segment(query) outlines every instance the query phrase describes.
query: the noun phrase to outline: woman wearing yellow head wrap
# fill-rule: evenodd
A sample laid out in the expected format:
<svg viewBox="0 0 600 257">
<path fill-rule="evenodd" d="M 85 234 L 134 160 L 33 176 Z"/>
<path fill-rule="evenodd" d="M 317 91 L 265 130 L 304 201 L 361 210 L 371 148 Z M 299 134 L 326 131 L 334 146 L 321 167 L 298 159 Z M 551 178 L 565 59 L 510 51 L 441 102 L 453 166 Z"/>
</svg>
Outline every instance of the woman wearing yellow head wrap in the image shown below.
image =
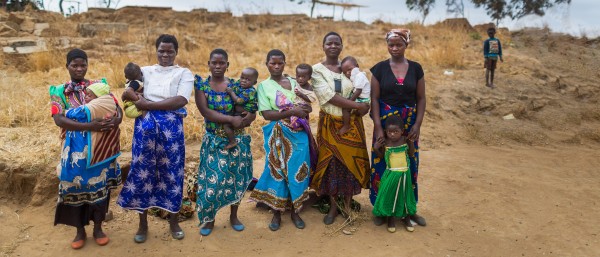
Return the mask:
<svg viewBox="0 0 600 257">
<path fill-rule="evenodd" d="M 110 194 L 110 190 L 116 188 L 120 183 L 120 169 L 115 156 L 119 150 L 118 139 L 118 126 L 121 122 L 121 110 L 114 101 L 107 105 L 113 114 L 116 110 L 119 115 L 112 115 L 107 119 L 90 119 L 87 104 L 88 87 L 97 82 L 105 82 L 105 80 L 89 80 L 85 78 L 88 66 L 88 61 L 86 53 L 79 49 L 73 49 L 67 54 L 66 67 L 70 76 L 70 80 L 63 84 L 49 87 L 52 116 L 56 125 L 61 128 L 61 158 L 57 170 L 60 185 L 58 189 L 58 202 L 56 208 L 54 224 L 64 224 L 77 228 L 77 233 L 71 244 L 72 249 L 78 249 L 84 246 L 86 239 L 85 226 L 94 221 L 94 227 L 92 235 L 98 245 L 105 245 L 109 242 L 109 238 L 103 231 L 101 226 L 107 212 Z M 100 141 L 108 143 L 102 152 L 89 142 L 94 140 L 91 130 L 103 135 Z M 103 101 L 95 100 L 92 106 Z"/>
</svg>

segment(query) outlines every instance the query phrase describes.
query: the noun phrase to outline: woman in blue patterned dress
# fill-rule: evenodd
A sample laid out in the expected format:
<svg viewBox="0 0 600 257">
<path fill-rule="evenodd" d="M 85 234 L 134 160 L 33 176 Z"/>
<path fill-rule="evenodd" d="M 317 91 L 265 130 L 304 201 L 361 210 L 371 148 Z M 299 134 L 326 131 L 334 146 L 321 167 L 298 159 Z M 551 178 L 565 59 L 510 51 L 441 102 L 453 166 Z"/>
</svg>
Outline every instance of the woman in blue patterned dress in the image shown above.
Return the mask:
<svg viewBox="0 0 600 257">
<path fill-rule="evenodd" d="M 116 102 L 113 106 L 109 102 L 108 107 L 114 107 L 118 109 L 118 115 L 113 117 L 92 119 L 86 114 L 77 119 L 72 119 L 76 113 L 85 114 L 85 109 L 87 88 L 94 83 L 107 83 L 103 80 L 89 80 L 85 78 L 88 67 L 88 58 L 86 53 L 79 49 L 74 49 L 68 52 L 66 66 L 70 76 L 70 81 L 58 86 L 50 86 L 51 108 L 53 119 L 56 125 L 61 128 L 61 161 L 57 169 L 57 174 L 60 179 L 58 201 L 56 208 L 54 224 L 62 224 L 72 226 L 77 229 L 76 235 L 71 244 L 72 249 L 81 249 L 85 244 L 87 236 L 84 227 L 89 224 L 90 220 L 94 221 L 93 237 L 98 245 L 106 245 L 109 241 L 109 237 L 102 231 L 102 223 L 105 219 L 109 204 L 110 190 L 116 188 L 121 182 L 120 169 L 115 156 L 121 147 L 118 140 L 120 131 L 118 127 L 122 118 L 122 111 Z M 98 144 L 90 144 L 92 134 L 102 134 L 97 142 L 103 142 L 102 152 L 107 154 L 94 154 L 92 147 Z"/>
<path fill-rule="evenodd" d="M 244 231 L 244 226 L 237 216 L 238 207 L 252 178 L 252 154 L 250 149 L 251 137 L 244 132 L 243 128 L 248 126 L 256 117 L 257 104 L 256 96 L 250 98 L 249 105 L 245 109 L 249 111 L 240 116 L 234 116 L 234 103 L 226 89 L 239 87 L 239 81 L 224 76 L 229 65 L 227 52 L 222 49 L 215 49 L 210 53 L 208 65 L 212 75 L 205 79 L 195 75 L 195 98 L 197 107 L 205 119 L 205 132 L 200 151 L 200 163 L 198 169 L 196 202 L 199 221 L 202 226 L 200 234 L 206 236 L 212 232 L 217 211 L 227 206 L 231 206 L 230 223 L 233 229 L 237 231 Z M 235 137 L 238 142 L 237 146 L 226 150 L 229 141 L 223 129 L 223 124 L 230 124 L 235 130 Z"/>
<path fill-rule="evenodd" d="M 117 202 L 124 209 L 138 211 L 140 220 L 138 230 L 134 238 L 135 243 L 142 243 L 146 241 L 148 230 L 147 211 L 151 208 L 159 208 L 170 213 L 169 221 L 171 236 L 175 239 L 184 239 L 184 233 L 178 223 L 178 213 L 182 205 L 185 155 L 185 148 L 183 120 L 187 113 L 185 106 L 188 102 L 193 89 L 193 75 L 189 69 L 181 67 L 175 64 L 175 59 L 178 53 L 178 42 L 174 36 L 163 34 L 155 42 L 158 64 L 142 67 L 142 71 L 144 75 L 144 94 L 134 103 L 138 110 L 146 111 L 146 114 L 136 118 L 132 146 L 132 154 L 131 169 Z M 124 100 L 130 100 L 135 99 L 125 93 Z M 125 92 L 133 93 L 132 89 Z"/>
</svg>

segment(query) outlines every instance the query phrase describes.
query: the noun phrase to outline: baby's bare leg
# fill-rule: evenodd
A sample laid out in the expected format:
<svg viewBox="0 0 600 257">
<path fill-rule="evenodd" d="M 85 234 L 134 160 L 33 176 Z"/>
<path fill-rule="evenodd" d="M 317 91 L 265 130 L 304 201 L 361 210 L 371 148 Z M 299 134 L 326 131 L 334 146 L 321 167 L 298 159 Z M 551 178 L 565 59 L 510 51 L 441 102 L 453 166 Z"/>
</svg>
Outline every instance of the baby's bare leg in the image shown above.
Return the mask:
<svg viewBox="0 0 600 257">
<path fill-rule="evenodd" d="M 236 146 L 237 144 L 237 142 L 235 138 L 235 134 L 231 124 L 224 124 L 223 127 L 225 133 L 229 141 L 228 145 L 227 145 L 223 148 L 226 150 L 228 150 Z"/>
<path fill-rule="evenodd" d="M 342 117 L 343 125 L 340 129 L 338 133 L 340 135 L 347 133 L 350 128 L 350 121 L 351 109 L 347 109 L 346 108 L 342 109 Z"/>
</svg>

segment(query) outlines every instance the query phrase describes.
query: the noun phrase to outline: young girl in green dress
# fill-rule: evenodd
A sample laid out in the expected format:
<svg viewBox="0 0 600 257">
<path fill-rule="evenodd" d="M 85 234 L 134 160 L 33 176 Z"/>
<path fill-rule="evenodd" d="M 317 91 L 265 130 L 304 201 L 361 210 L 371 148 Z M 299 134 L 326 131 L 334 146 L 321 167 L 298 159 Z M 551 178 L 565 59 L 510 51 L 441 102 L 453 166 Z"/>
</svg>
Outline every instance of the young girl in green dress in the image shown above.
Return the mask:
<svg viewBox="0 0 600 257">
<path fill-rule="evenodd" d="M 404 136 L 404 124 L 402 118 L 397 115 L 392 115 L 386 119 L 385 131 L 386 137 L 378 139 L 374 145 L 375 152 L 379 158 L 384 158 L 387 165 L 386 169 L 381 179 L 378 192 L 373 210 L 374 215 L 380 217 L 387 217 L 388 227 L 388 231 L 392 233 L 396 232 L 395 221 L 396 217 L 402 218 L 404 225 L 409 232 L 415 231 L 408 216 L 416 214 L 416 202 L 413 191 L 413 187 L 409 165 L 409 156 L 414 158 L 415 150 L 414 143 Z"/>
</svg>

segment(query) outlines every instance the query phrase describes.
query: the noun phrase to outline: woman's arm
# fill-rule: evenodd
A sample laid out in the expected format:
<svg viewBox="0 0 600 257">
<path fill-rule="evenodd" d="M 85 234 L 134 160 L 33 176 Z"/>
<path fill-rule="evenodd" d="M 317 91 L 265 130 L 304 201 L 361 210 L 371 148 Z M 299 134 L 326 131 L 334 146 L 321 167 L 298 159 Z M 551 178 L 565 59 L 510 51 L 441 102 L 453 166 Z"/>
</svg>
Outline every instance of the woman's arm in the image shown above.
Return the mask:
<svg viewBox="0 0 600 257">
<path fill-rule="evenodd" d="M 425 86 L 425 81 L 424 77 L 418 81 L 417 86 L 416 94 L 417 102 L 416 101 L 417 115 L 416 120 L 409 133 L 408 134 L 408 139 L 416 142 L 419 138 L 420 134 L 420 128 L 424 117 L 426 105 Z"/>
<path fill-rule="evenodd" d="M 352 109 L 356 109 L 363 115 L 369 112 L 369 107 L 367 104 L 363 104 L 352 101 L 341 96 L 337 94 L 336 94 L 327 102 L 331 104 L 341 108 Z"/>
<path fill-rule="evenodd" d="M 415 150 L 414 142 L 411 140 L 407 140 L 407 142 L 406 142 L 408 146 L 408 153 L 409 157 L 414 158 L 415 156 L 416 148 Z"/>
<path fill-rule="evenodd" d="M 54 114 L 53 117 L 54 121 L 57 126 L 62 128 L 66 130 L 75 131 L 107 131 L 113 128 L 114 124 L 110 121 L 105 120 L 101 118 L 95 119 L 88 123 L 83 123 L 72 120 L 68 118 L 61 114 Z"/>
<path fill-rule="evenodd" d="M 201 114 L 204 118 L 217 123 L 228 123 L 237 128 L 241 126 L 242 120 L 241 116 L 231 116 L 223 114 L 209 108 L 206 97 L 203 91 L 195 89 L 195 97 L 196 105 L 199 110 Z"/>
<path fill-rule="evenodd" d="M 135 105 L 138 109 L 143 110 L 177 110 L 185 106 L 189 102 L 186 98 L 182 96 L 174 96 L 161 101 L 155 102 L 148 101 L 144 97 L 140 97 L 138 101 L 135 102 Z"/>
<path fill-rule="evenodd" d="M 261 111 L 262 116 L 267 120 L 274 121 L 275 121 L 291 117 L 292 116 L 296 116 L 301 118 L 305 118 L 308 116 L 308 112 L 304 109 L 302 107 L 296 106 L 295 107 L 289 110 L 278 111 L 274 110 L 265 110 Z"/>
<path fill-rule="evenodd" d="M 374 125 L 374 131 L 375 139 L 377 140 L 384 137 L 384 135 L 380 117 L 380 105 L 379 101 L 380 97 L 380 86 L 379 82 L 375 76 L 371 76 L 371 112 L 372 118 Z"/>
</svg>

